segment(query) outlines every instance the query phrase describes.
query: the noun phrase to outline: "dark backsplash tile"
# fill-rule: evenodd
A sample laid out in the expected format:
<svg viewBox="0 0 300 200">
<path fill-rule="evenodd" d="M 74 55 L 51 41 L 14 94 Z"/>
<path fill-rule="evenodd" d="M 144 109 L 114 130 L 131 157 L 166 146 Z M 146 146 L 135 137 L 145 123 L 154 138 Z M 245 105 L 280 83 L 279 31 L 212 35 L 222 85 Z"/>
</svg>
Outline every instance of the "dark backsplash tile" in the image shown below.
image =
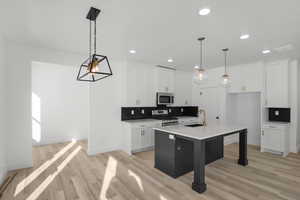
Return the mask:
<svg viewBox="0 0 300 200">
<path fill-rule="evenodd" d="M 159 107 L 122 107 L 121 110 L 121 120 L 123 121 L 128 120 L 139 119 L 143 119 L 152 118 L 152 110 L 161 109 L 167 109 L 171 111 L 170 113 L 169 111 L 169 116 L 198 116 L 198 107 L 196 106 L 184 106 L 180 107 L 163 107 L 165 108 Z M 132 113 L 133 111 L 133 115 Z"/>
</svg>

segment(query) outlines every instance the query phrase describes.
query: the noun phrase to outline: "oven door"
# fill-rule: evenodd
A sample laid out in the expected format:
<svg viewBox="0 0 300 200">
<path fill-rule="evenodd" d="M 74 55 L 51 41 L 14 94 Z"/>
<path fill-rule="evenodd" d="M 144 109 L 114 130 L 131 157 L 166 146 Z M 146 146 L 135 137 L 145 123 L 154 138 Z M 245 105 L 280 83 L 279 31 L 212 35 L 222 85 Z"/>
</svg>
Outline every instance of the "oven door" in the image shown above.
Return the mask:
<svg viewBox="0 0 300 200">
<path fill-rule="evenodd" d="M 171 93 L 157 93 L 157 105 L 170 105 L 174 103 L 174 95 Z"/>
</svg>

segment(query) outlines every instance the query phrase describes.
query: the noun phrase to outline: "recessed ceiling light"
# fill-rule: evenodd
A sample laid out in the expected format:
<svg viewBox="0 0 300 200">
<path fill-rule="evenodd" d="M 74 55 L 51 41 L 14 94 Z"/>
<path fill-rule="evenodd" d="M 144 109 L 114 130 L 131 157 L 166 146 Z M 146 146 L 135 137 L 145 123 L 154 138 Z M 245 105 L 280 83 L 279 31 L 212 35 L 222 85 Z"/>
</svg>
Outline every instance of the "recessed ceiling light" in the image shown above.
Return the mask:
<svg viewBox="0 0 300 200">
<path fill-rule="evenodd" d="M 265 49 L 267 50 L 263 50 L 262 52 L 263 54 L 267 54 L 271 53 L 271 50 Z"/>
<path fill-rule="evenodd" d="M 199 10 L 198 14 L 202 16 L 208 15 L 211 11 L 209 8 L 204 8 Z"/>
<path fill-rule="evenodd" d="M 243 34 L 245 35 L 241 35 L 240 38 L 242 40 L 247 39 L 251 36 L 248 34 Z"/>
<path fill-rule="evenodd" d="M 201 68 L 197 65 L 193 67 L 196 69 L 198 69 Z"/>
<path fill-rule="evenodd" d="M 131 54 L 135 54 L 136 52 L 136 50 L 131 50 L 129 51 Z"/>
<path fill-rule="evenodd" d="M 170 57 L 168 60 L 169 63 L 172 63 L 173 61 L 172 57 L 171 59 Z"/>
</svg>

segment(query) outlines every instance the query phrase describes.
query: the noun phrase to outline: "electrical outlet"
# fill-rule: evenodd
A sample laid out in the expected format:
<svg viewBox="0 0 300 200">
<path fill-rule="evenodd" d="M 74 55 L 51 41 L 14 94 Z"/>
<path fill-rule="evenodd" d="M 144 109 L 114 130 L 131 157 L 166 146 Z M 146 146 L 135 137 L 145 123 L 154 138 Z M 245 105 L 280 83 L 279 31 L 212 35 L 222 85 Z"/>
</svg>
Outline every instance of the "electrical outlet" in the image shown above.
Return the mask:
<svg viewBox="0 0 300 200">
<path fill-rule="evenodd" d="M 169 135 L 169 139 L 172 140 L 176 139 L 175 138 L 175 136 L 173 135 Z"/>
</svg>

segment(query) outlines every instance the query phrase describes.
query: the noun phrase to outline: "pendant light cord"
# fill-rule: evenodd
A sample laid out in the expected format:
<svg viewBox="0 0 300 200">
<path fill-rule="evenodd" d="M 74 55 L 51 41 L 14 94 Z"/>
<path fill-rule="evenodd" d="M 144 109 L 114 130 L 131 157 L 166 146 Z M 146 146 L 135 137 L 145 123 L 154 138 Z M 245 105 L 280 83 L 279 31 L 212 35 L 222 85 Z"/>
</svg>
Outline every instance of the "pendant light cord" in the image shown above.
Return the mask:
<svg viewBox="0 0 300 200">
<path fill-rule="evenodd" d="M 225 53 L 225 74 L 227 74 L 227 51 L 223 52 Z"/>
<path fill-rule="evenodd" d="M 203 69 L 203 65 L 202 67 L 203 63 L 203 54 L 202 56 L 203 52 L 203 42 L 202 44 L 203 40 L 201 40 L 200 43 L 200 69 Z"/>
<path fill-rule="evenodd" d="M 96 19 L 94 22 L 94 54 L 96 54 L 96 40 L 97 42 L 96 37 Z"/>
<path fill-rule="evenodd" d="M 224 65 L 225 71 L 225 75 L 227 75 L 227 54 L 229 50 L 227 47 L 226 49 L 222 49 L 223 53 L 224 51 L 224 55 L 225 67 Z"/>
<path fill-rule="evenodd" d="M 91 50 L 92 52 L 91 47 L 91 39 L 92 41 L 91 36 L 91 21 L 90 19 L 89 28 L 89 60 L 91 63 L 91 59 L 92 55 L 91 57 Z"/>
</svg>

